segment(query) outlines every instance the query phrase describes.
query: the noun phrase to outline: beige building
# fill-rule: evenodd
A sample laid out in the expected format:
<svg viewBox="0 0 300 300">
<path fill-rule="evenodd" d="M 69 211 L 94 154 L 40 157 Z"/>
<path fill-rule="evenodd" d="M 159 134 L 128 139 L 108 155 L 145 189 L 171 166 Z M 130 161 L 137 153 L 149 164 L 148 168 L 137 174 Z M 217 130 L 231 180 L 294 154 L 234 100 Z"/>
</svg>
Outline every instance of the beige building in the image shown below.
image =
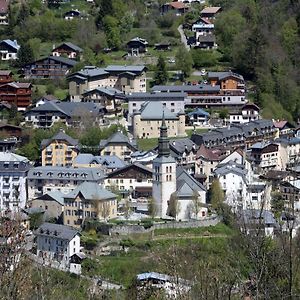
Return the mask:
<svg viewBox="0 0 300 300">
<path fill-rule="evenodd" d="M 168 129 L 168 137 L 182 137 L 186 136 L 185 129 L 185 116 L 184 112 L 174 113 L 167 108 L 160 102 L 146 102 L 141 108 L 140 110 L 134 113 L 132 125 L 133 125 L 133 134 L 135 138 L 141 138 L 145 139 L 150 138 L 158 138 L 160 134 L 160 125 L 162 121 L 164 113 L 165 121 L 166 125 Z"/>
<path fill-rule="evenodd" d="M 102 156 L 107 155 L 105 156 L 110 156 L 114 155 L 118 157 L 126 162 L 129 162 L 131 158 L 131 154 L 136 151 L 138 150 L 136 141 L 133 139 L 131 139 L 124 135 L 121 131 L 118 131 L 112 135 L 109 139 L 105 140 L 101 140 L 99 147 L 100 149 L 100 155 Z"/>
<path fill-rule="evenodd" d="M 96 183 L 88 182 L 84 182 L 74 190 L 68 194 L 64 196 L 64 216 L 63 220 L 65 225 L 69 225 L 75 227 L 80 227 L 84 223 L 85 219 L 90 218 L 88 219 L 106 220 L 117 217 L 117 202 L 116 195 L 109 191 L 101 187 Z"/>
<path fill-rule="evenodd" d="M 66 134 L 62 131 L 61 131 L 50 139 L 44 139 L 41 144 L 42 160 L 42 166 L 72 166 L 73 161 L 79 153 L 79 147 L 78 140 L 72 138 Z"/>
<path fill-rule="evenodd" d="M 71 101 L 80 101 L 82 95 L 88 91 L 104 87 L 117 89 L 126 94 L 138 92 L 146 92 L 146 66 L 127 66 L 111 65 L 104 68 L 98 68 L 94 66 L 86 67 L 83 69 L 70 75 L 68 78 L 69 84 L 69 92 Z"/>
<path fill-rule="evenodd" d="M 29 202 L 29 206 L 32 208 L 35 208 L 44 210 L 44 215 L 46 220 L 51 219 L 57 219 L 61 218 L 64 210 L 64 197 L 63 199 L 64 194 L 58 191 L 53 191 L 45 194 L 37 198 L 36 198 Z"/>
</svg>

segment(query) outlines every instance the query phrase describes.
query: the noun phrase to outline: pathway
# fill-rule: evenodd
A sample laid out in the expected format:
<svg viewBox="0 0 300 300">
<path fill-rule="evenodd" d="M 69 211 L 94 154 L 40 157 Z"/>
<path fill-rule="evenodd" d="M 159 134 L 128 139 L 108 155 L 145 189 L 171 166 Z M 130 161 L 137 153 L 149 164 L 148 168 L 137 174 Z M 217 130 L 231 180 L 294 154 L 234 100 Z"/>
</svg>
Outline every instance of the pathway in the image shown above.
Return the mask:
<svg viewBox="0 0 300 300">
<path fill-rule="evenodd" d="M 182 26 L 181 24 L 177 29 L 179 32 L 181 37 L 181 41 L 184 45 L 187 50 L 190 51 L 190 48 L 188 44 L 187 43 L 187 39 Z"/>
</svg>

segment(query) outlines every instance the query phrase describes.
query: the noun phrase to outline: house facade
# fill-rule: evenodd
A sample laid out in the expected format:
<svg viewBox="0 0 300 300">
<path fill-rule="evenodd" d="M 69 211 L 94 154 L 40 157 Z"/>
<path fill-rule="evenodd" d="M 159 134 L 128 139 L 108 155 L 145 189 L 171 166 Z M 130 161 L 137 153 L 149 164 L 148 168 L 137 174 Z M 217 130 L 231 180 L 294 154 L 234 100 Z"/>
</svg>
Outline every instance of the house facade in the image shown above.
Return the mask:
<svg viewBox="0 0 300 300">
<path fill-rule="evenodd" d="M 132 126 L 133 136 L 136 138 L 158 138 L 160 133 L 160 124 L 162 120 L 164 114 L 166 125 L 167 123 L 169 137 L 182 137 L 186 136 L 185 129 L 185 115 L 183 111 L 176 114 L 172 112 L 168 109 L 160 102 L 146 102 L 141 108 L 140 110 L 134 113 L 133 118 Z"/>
<path fill-rule="evenodd" d="M 149 198 L 152 194 L 152 170 L 138 163 L 134 163 L 129 165 L 108 174 L 106 179 L 104 180 L 104 184 L 106 189 L 115 189 L 119 191 L 125 196 L 129 196 L 131 198 L 135 198 L 144 197 Z"/>
<path fill-rule="evenodd" d="M 135 139 L 128 138 L 128 137 L 124 135 L 121 131 L 118 131 L 112 135 L 109 139 L 105 140 L 101 140 L 99 145 L 100 151 L 100 155 L 115 155 L 120 158 L 126 162 L 129 162 L 131 158 L 131 154 L 137 150 L 137 144 Z"/>
<path fill-rule="evenodd" d="M 80 233 L 76 230 L 68 226 L 61 225 L 50 223 L 43 223 L 35 232 L 37 248 L 37 257 L 46 265 L 50 265 L 55 264 L 59 269 L 64 270 L 70 270 L 70 260 L 73 255 L 80 252 Z"/>
<path fill-rule="evenodd" d="M 101 187 L 95 182 L 84 182 L 75 189 L 66 195 L 64 197 L 64 224 L 79 228 L 84 222 L 86 218 L 87 219 L 107 220 L 113 218 L 117 217 L 117 202 L 116 195 L 109 191 Z"/>
<path fill-rule="evenodd" d="M 7 25 L 9 24 L 8 15 L 8 8 L 9 2 L 6 0 L 1 0 L 0 3 L 0 25 Z"/>
<path fill-rule="evenodd" d="M 27 107 L 31 105 L 32 97 L 32 84 L 30 83 L 12 82 L 8 82 L 10 83 L 1 84 L 0 87 L 0 101 L 3 101 L 16 106 L 18 110 L 23 111 L 25 111 Z"/>
<path fill-rule="evenodd" d="M 79 153 L 79 145 L 78 140 L 72 138 L 66 134 L 61 130 L 60 132 L 50 139 L 46 139 L 42 140 L 41 145 L 42 162 L 42 166 L 72 166 L 73 161 Z"/>
<path fill-rule="evenodd" d="M 139 56 L 139 55 L 147 52 L 147 48 L 148 42 L 144 39 L 137 37 L 136 37 L 127 42 L 127 51 L 129 56 Z"/>
<path fill-rule="evenodd" d="M 81 102 L 77 103 L 62 101 L 49 101 L 41 105 L 25 112 L 25 122 L 30 125 L 34 128 L 39 128 L 46 129 L 52 127 L 55 123 L 60 122 L 64 124 L 69 127 L 77 127 L 88 123 L 98 125 L 103 124 L 104 120 L 103 117 L 104 113 L 103 108 L 100 104 L 90 103 L 85 103 Z"/>
<path fill-rule="evenodd" d="M 105 175 L 102 169 L 96 168 L 84 168 L 62 167 L 51 167 L 46 166 L 44 167 L 36 167 L 29 170 L 27 178 L 28 197 L 28 201 L 30 201 L 45 194 L 49 192 L 55 191 L 59 191 L 66 194 L 73 190 L 84 181 L 91 182 L 95 182 L 101 185 L 104 181 Z"/>
<path fill-rule="evenodd" d="M 2 61 L 15 60 L 18 58 L 18 52 L 20 48 L 20 46 L 16 40 L 12 40 L 7 39 L 0 41 L 0 57 Z M 0 19 L 1 21 L 1 17 Z"/>
<path fill-rule="evenodd" d="M 135 113 L 139 111 L 146 102 L 161 102 L 165 108 L 169 110 L 173 113 L 178 113 L 184 111 L 185 101 L 187 94 L 183 92 L 179 92 L 169 93 L 151 92 L 153 93 L 133 93 L 130 95 L 126 96 L 128 103 L 128 118 L 127 118 L 129 125 L 132 125 L 132 120 Z"/>
<path fill-rule="evenodd" d="M 100 68 L 93 66 L 86 67 L 83 69 L 68 76 L 69 86 L 69 92 L 71 101 L 80 101 L 80 100 L 85 92 L 99 88 L 113 88 L 117 89 L 126 94 L 137 92 L 146 92 L 146 66 L 128 66 L 110 65 L 105 68 Z"/>
<path fill-rule="evenodd" d="M 0 152 L 0 187 L 1 185 L 0 194 L 0 210 L 17 210 L 25 207 L 27 197 L 26 184 L 27 172 L 31 167 L 29 160 L 25 157 L 12 153 L 4 152 Z"/>
<path fill-rule="evenodd" d="M 70 59 L 75 59 L 79 58 L 83 51 L 83 49 L 72 43 L 68 42 L 65 42 L 63 43 L 57 47 L 55 47 L 52 51 L 52 56 L 65 56 L 69 58 Z"/>
<path fill-rule="evenodd" d="M 23 69 L 24 77 L 27 79 L 63 79 L 70 71 L 76 64 L 77 62 L 71 59 L 58 56 L 51 56 L 44 58 L 40 59 L 28 64 L 24 65 L 22 69 Z"/>
<path fill-rule="evenodd" d="M 246 104 L 240 108 L 229 112 L 229 118 L 226 119 L 226 122 L 236 124 L 243 124 L 249 122 L 258 120 L 260 117 L 260 108 L 256 105 L 253 103 L 248 103 Z"/>
</svg>

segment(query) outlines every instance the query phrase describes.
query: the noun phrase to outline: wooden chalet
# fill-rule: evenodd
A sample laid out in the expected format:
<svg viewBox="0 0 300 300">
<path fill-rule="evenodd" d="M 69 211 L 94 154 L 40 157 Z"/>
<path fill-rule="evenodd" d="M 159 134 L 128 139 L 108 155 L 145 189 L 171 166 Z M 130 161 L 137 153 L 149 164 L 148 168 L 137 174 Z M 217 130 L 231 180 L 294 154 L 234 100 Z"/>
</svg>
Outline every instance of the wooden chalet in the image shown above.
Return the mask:
<svg viewBox="0 0 300 300">
<path fill-rule="evenodd" d="M 0 70 L 0 84 L 4 84 L 8 83 L 13 82 L 13 80 L 12 75 L 13 75 L 12 71 L 8 70 Z"/>
<path fill-rule="evenodd" d="M 0 101 L 7 102 L 7 103 L 15 105 L 18 109 L 19 110 L 25 110 L 31 103 L 32 90 L 31 92 L 32 87 L 31 83 L 10 82 L 5 84 L 0 85 Z"/>
<path fill-rule="evenodd" d="M 49 56 L 50 57 L 43 58 L 23 66 L 24 77 L 30 79 L 57 79 L 64 78 L 76 64 L 77 62 L 69 58 Z"/>
<path fill-rule="evenodd" d="M 10 124 L 0 124 L 0 132 L 1 136 L 10 137 L 18 137 L 18 138 L 22 136 L 22 129 L 21 127 Z"/>
<path fill-rule="evenodd" d="M 82 49 L 76 45 L 72 44 L 74 43 L 66 42 L 65 42 L 60 45 L 52 50 L 52 55 L 55 56 L 65 56 L 71 59 L 75 59 L 78 58 L 83 51 L 83 49 Z"/>
</svg>

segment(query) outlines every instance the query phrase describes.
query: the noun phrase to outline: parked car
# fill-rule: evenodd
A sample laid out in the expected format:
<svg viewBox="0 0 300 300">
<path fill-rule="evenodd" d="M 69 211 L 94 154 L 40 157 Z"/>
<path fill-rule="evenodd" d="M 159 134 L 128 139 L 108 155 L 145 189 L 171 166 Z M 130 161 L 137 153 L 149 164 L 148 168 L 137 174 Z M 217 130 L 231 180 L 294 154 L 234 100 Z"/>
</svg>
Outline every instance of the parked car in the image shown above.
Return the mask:
<svg viewBox="0 0 300 300">
<path fill-rule="evenodd" d="M 175 59 L 173 58 L 171 58 L 167 60 L 169 61 L 167 62 L 171 63 L 175 63 Z"/>
</svg>

